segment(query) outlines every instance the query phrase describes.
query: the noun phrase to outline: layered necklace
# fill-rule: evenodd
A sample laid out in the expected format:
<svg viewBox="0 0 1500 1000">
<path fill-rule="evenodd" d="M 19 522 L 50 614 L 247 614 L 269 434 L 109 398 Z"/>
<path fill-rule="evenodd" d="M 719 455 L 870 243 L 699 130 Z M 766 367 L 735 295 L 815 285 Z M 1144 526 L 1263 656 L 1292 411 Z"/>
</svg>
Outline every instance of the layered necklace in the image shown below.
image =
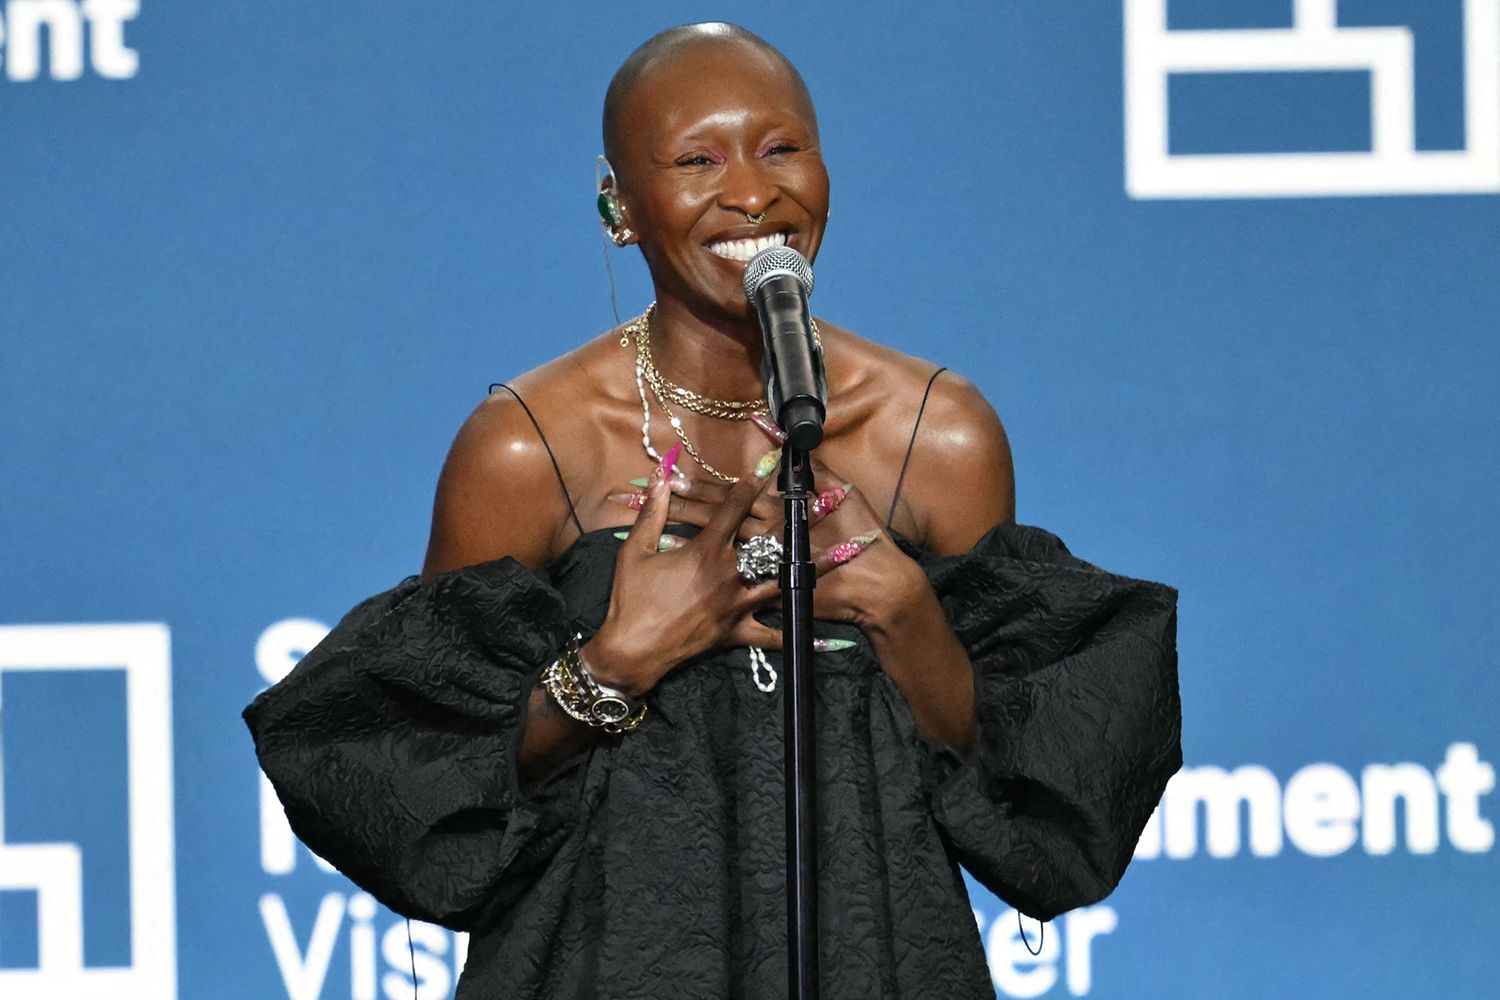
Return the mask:
<svg viewBox="0 0 1500 1000">
<path fill-rule="evenodd" d="M 634 342 L 636 350 L 635 378 L 643 412 L 642 444 L 649 457 L 658 462 L 662 459 L 650 441 L 651 409 L 647 394 L 648 388 L 684 449 L 700 467 L 718 480 L 735 484 L 740 478 L 721 471 L 704 459 L 687 435 L 673 405 L 713 418 L 744 421 L 754 414 L 768 415 L 769 407 L 765 397 L 749 400 L 725 400 L 703 395 L 669 380 L 655 367 L 650 344 L 651 327 L 656 308 L 653 302 L 646 312 L 622 327 L 620 342 L 622 347 Z M 814 338 L 818 336 L 815 321 L 813 327 Z"/>
</svg>

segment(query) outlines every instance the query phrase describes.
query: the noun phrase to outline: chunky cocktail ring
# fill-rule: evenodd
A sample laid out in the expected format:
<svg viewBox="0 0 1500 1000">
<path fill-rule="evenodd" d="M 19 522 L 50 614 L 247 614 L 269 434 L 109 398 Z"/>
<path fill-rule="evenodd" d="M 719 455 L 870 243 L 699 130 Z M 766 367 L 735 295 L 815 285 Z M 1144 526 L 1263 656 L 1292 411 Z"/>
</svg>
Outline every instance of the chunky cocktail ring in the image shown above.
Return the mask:
<svg viewBox="0 0 1500 1000">
<path fill-rule="evenodd" d="M 744 542 L 736 543 L 737 557 L 737 570 L 741 578 L 748 584 L 775 577 L 778 572 L 783 552 L 783 543 L 775 534 L 767 533 L 752 537 Z"/>
</svg>

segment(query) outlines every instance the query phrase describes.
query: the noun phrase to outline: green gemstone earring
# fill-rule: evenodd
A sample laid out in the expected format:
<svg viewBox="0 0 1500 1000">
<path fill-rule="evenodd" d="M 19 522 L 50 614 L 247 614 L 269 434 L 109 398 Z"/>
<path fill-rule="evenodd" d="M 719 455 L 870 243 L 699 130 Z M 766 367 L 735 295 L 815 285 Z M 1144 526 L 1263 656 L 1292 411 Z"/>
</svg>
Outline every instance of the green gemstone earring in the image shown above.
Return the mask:
<svg viewBox="0 0 1500 1000">
<path fill-rule="evenodd" d="M 606 226 L 613 230 L 619 228 L 623 223 L 623 218 L 620 210 L 618 198 L 611 190 L 601 190 L 597 199 L 597 207 L 600 215 Z"/>
<path fill-rule="evenodd" d="M 599 190 L 596 202 L 596 206 L 607 234 L 616 247 L 622 247 L 635 236 L 632 231 L 624 225 L 624 212 L 618 196 L 614 189 L 614 171 L 604 156 L 600 155 L 596 159 L 596 184 Z M 604 182 L 607 173 L 611 184 L 607 187 Z"/>
</svg>

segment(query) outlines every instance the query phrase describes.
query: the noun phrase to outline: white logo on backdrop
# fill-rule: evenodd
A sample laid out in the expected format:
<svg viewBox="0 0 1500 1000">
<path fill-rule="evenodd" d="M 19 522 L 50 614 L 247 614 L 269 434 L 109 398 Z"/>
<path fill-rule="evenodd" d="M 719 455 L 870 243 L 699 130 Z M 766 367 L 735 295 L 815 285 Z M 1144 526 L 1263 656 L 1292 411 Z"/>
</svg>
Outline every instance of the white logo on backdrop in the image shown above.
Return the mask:
<svg viewBox="0 0 1500 1000">
<path fill-rule="evenodd" d="M 1471 742 L 1450 743 L 1441 764 L 1433 770 L 1415 762 L 1368 764 L 1355 776 L 1333 763 L 1319 762 L 1301 767 L 1283 784 L 1268 767 L 1247 763 L 1230 772 L 1213 765 L 1183 768 L 1170 781 L 1162 800 L 1139 840 L 1134 857 L 1188 859 L 1203 851 L 1211 858 L 1234 858 L 1247 849 L 1255 857 L 1280 856 L 1287 841 L 1305 856 L 1328 858 L 1358 849 L 1371 856 L 1392 855 L 1401 844 L 1412 856 L 1437 853 L 1445 833 L 1449 846 L 1462 853 L 1489 853 L 1496 845 L 1495 825 L 1482 814 L 1482 799 L 1496 789 L 1496 771 Z"/>
<path fill-rule="evenodd" d="M 1420 151 L 1415 148 L 1414 62 L 1412 33 L 1404 27 L 1339 27 L 1336 0 L 1294 0 L 1294 22 L 1289 29 L 1167 30 L 1166 0 L 1124 0 L 1126 190 L 1135 198 L 1212 198 L 1473 193 L 1500 191 L 1500 0 L 1465 0 L 1463 10 L 1464 52 L 1465 149 L 1454 151 Z M 1170 153 L 1168 79 L 1174 73 L 1290 72 L 1363 69 L 1371 74 L 1371 150 L 1351 152 L 1176 154 Z"/>
<path fill-rule="evenodd" d="M 95 1000 L 175 1000 L 176 964 L 170 641 L 166 625 L 145 624 L 0 626 L 0 675 L 7 671 L 124 670 L 128 797 L 128 832 L 130 874 L 131 964 L 127 967 L 85 967 L 83 960 L 82 852 L 76 843 L 23 844 L 6 842 L 4 822 L 4 758 L 0 755 L 0 890 L 31 890 L 37 897 L 38 967 L 0 970 L 0 995 L 9 1000 L 56 1000 L 61 997 Z M 69 788 L 25 789 L 26 794 L 65 798 Z"/>
<path fill-rule="evenodd" d="M 87 29 L 87 62 L 98 76 L 111 79 L 133 78 L 139 69 L 139 55 L 125 44 L 125 23 L 139 16 L 140 0 L 8 0 L 0 17 L 0 53 L 8 80 L 29 81 L 37 79 L 41 71 L 44 36 L 47 41 L 49 75 L 53 80 L 70 81 L 81 78 L 85 65 L 85 25 Z"/>
</svg>

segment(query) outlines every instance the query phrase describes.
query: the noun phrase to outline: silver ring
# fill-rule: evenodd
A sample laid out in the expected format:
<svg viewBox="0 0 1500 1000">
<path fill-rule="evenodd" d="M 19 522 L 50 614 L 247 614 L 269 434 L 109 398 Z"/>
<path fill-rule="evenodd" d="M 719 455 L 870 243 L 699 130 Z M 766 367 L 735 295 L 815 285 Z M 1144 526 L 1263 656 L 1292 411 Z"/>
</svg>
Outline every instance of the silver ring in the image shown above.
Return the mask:
<svg viewBox="0 0 1500 1000">
<path fill-rule="evenodd" d="M 751 537 L 746 541 L 736 543 L 737 559 L 736 567 L 741 579 L 748 583 L 752 583 L 773 578 L 777 575 L 782 558 L 783 546 L 781 539 L 773 534 L 767 533 Z"/>
</svg>

